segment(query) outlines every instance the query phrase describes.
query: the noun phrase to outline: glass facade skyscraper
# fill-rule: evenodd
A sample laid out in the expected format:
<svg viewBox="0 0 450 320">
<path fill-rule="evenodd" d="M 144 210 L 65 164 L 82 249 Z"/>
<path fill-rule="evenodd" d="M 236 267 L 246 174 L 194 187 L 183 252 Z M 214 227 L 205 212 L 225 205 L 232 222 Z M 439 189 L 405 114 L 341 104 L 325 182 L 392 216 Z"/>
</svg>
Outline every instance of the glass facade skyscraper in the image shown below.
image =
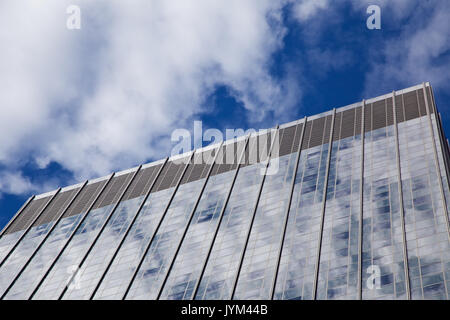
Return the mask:
<svg viewBox="0 0 450 320">
<path fill-rule="evenodd" d="M 429 82 L 420 85 L 278 126 L 273 129 L 245 136 L 97 179 L 31 197 L 0 234 L 0 299 L 305 299 L 450 299 L 449 150 Z"/>
</svg>

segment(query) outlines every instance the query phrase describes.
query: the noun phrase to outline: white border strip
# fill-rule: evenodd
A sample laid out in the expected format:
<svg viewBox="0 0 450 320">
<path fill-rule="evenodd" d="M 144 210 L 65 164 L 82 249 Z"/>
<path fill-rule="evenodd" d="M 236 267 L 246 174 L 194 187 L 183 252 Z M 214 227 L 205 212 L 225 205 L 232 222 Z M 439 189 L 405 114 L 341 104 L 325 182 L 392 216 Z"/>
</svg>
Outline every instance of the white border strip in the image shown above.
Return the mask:
<svg viewBox="0 0 450 320">
<path fill-rule="evenodd" d="M 49 192 L 44 193 L 39 195 L 35 195 L 37 196 L 33 199 L 36 200 L 50 196 L 52 196 L 59 190 L 57 189 L 58 190 L 53 190 Z"/>
</svg>

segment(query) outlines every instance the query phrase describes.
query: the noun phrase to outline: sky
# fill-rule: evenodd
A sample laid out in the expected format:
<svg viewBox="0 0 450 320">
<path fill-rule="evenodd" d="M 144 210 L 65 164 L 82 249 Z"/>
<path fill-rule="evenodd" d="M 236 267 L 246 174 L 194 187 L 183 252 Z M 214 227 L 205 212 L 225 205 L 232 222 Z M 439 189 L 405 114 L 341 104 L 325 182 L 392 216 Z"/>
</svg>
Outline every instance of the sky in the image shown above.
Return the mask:
<svg viewBox="0 0 450 320">
<path fill-rule="evenodd" d="M 197 0 L 168 1 L 142 0 L 42 0 L 0 0 L 0 229 L 4 226 L 29 196 L 98 177 L 169 156 L 176 142 L 171 141 L 171 135 L 177 128 L 193 131 L 194 121 L 202 121 L 203 130 L 214 127 L 225 133 L 226 129 L 267 128 L 404 88 L 429 81 L 434 89 L 437 107 L 441 113 L 445 132 L 450 134 L 450 0 L 235 0 L 219 1 Z M 366 10 L 372 4 L 381 8 L 381 29 L 367 29 L 366 22 L 370 15 Z M 66 9 L 75 4 L 80 10 L 80 29 L 67 29 L 67 21 L 74 13 Z"/>
</svg>

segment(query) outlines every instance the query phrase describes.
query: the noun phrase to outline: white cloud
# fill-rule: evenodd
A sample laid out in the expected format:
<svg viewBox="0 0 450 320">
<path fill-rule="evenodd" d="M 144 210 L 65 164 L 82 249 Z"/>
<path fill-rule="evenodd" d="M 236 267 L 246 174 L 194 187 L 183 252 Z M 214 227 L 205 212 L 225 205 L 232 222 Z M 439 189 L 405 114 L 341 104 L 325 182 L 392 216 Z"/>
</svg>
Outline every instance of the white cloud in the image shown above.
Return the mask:
<svg viewBox="0 0 450 320">
<path fill-rule="evenodd" d="M 366 15 L 366 9 L 371 5 L 376 5 L 380 6 L 383 20 L 383 16 L 388 16 L 395 17 L 395 19 L 401 19 L 405 17 L 410 15 L 413 11 L 417 10 L 417 5 L 420 0 L 394 0 L 396 1 L 388 0 L 350 0 L 352 3 L 353 9 L 358 11 Z"/>
<path fill-rule="evenodd" d="M 247 1 L 232 0 L 219 2 L 203 0 L 181 1 L 75 1 L 81 8 L 81 30 L 66 30 L 66 7 L 74 1 L 48 0 L 44 2 L 4 0 L 0 6 L 0 163 L 9 171 L 17 169 L 23 161 L 33 160 L 42 168 L 53 160 L 75 173 L 77 180 L 104 174 L 119 168 L 124 169 L 148 159 L 161 157 L 169 153 L 171 131 L 178 127 L 192 126 L 192 116 L 201 111 L 202 102 L 216 85 L 223 84 L 230 86 L 235 95 L 245 104 L 250 119 L 261 121 L 269 110 L 278 115 L 288 112 L 300 95 L 299 88 L 287 79 L 273 80 L 268 71 L 271 55 L 282 46 L 282 38 L 285 31 L 281 21 L 280 10 L 284 1 L 257 0 Z M 8 188 L 4 189 L 17 192 L 26 188 Z"/>
<path fill-rule="evenodd" d="M 33 180 L 23 174 L 23 172 L 19 170 L 15 171 L 8 171 L 4 170 L 0 172 L 0 200 L 4 193 L 11 194 L 39 194 L 43 193 L 43 190 L 54 190 L 61 186 L 61 181 L 55 176 L 48 177 L 44 180 L 37 179 L 33 181 Z M 64 181 L 69 184 L 74 184 L 78 182 L 74 181 L 70 181 Z"/>
<path fill-rule="evenodd" d="M 402 24 L 402 31 L 399 35 L 384 42 L 377 55 L 381 53 L 382 59 L 374 57 L 370 72 L 366 73 L 366 94 L 370 95 L 381 90 L 397 88 L 429 81 L 436 88 L 450 89 L 450 76 L 448 72 L 450 65 L 450 57 L 448 53 L 450 49 L 450 3 L 446 1 L 434 6 L 430 3 L 409 3 L 416 9 L 409 12 L 410 16 L 405 14 L 404 18 L 410 18 L 407 23 Z"/>
<path fill-rule="evenodd" d="M 312 18 L 317 14 L 323 10 L 329 7 L 329 0 L 300 0 L 295 2 L 293 7 L 294 15 L 300 22 L 306 22 Z"/>
<path fill-rule="evenodd" d="M 374 4 L 381 6 L 381 31 L 373 31 L 374 37 L 366 36 L 364 46 L 369 49 L 370 69 L 365 73 L 364 96 L 369 97 L 423 82 L 428 80 L 436 88 L 443 88 L 450 89 L 450 75 L 447 71 L 450 66 L 450 57 L 448 53 L 450 49 L 450 2 L 439 0 L 424 1 L 416 0 L 362 0 L 333 1 L 296 0 L 294 4 L 294 17 L 303 25 L 302 32 L 303 39 L 309 47 L 316 46 L 309 54 L 309 61 L 317 66 L 316 73 L 323 73 L 332 68 L 347 65 L 352 58 L 351 49 L 332 52 L 323 48 L 323 36 L 332 29 L 336 34 L 338 29 L 344 38 L 346 25 L 343 20 L 350 15 L 360 15 L 367 18 L 366 8 Z M 346 5 L 350 5 L 352 9 L 350 13 L 346 9 Z M 366 28 L 365 23 L 361 23 L 362 32 Z M 357 47 L 359 39 L 354 39 Z"/>
<path fill-rule="evenodd" d="M 25 177 L 21 171 L 12 172 L 0 171 L 0 199 L 3 193 L 16 194 L 20 194 L 33 193 L 37 194 L 42 193 L 42 190 L 49 190 L 56 189 L 60 182 L 54 177 L 50 177 L 44 181 L 31 181 L 29 177 Z"/>
<path fill-rule="evenodd" d="M 301 24 L 301 50 L 306 59 L 303 63 L 313 65 L 316 73 L 345 68 L 355 58 L 350 48 L 326 47 L 321 36 L 332 28 L 343 28 L 342 4 L 351 2 L 354 13 L 364 14 L 368 4 L 381 4 L 383 29 L 389 21 L 400 21 L 401 35 L 374 42 L 372 65 L 366 76 L 365 95 L 428 80 L 435 86 L 449 86 L 449 72 L 442 72 L 444 66 L 448 66 L 450 3 L 446 1 L 422 2 L 418 1 L 356 0 L 333 2 L 326 0 L 247 0 L 212 1 L 202 0 L 168 1 L 121 0 L 77 1 L 62 0 L 26 1 L 2 0 L 0 5 L 0 162 L 0 192 L 24 193 L 39 189 L 43 192 L 50 184 L 35 186 L 20 173 L 21 166 L 31 160 L 43 169 L 53 160 L 74 174 L 77 181 L 133 166 L 150 158 L 162 158 L 170 153 L 170 134 L 176 128 L 192 128 L 194 115 L 202 111 L 202 103 L 217 85 L 228 85 L 231 93 L 245 105 L 249 121 L 279 123 L 289 119 L 291 109 L 301 97 L 298 79 L 303 68 L 302 63 L 287 62 L 281 79 L 274 79 L 269 72 L 272 55 L 283 46 L 282 40 L 287 30 L 283 24 L 281 10 L 285 4 L 291 3 L 294 16 Z M 77 4 L 81 7 L 82 30 L 66 30 L 66 9 L 69 4 Z M 440 4 L 426 16 L 418 17 L 424 7 Z M 268 122 L 267 114 L 277 117 Z M 420 27 L 414 24 L 418 20 L 423 21 Z"/>
<path fill-rule="evenodd" d="M 20 194 L 24 193 L 33 192 L 35 188 L 28 178 L 24 177 L 21 173 L 14 173 L 0 172 L 0 190 L 2 190 L 2 193 Z M 0 195 L 1 197 L 1 192 Z"/>
</svg>

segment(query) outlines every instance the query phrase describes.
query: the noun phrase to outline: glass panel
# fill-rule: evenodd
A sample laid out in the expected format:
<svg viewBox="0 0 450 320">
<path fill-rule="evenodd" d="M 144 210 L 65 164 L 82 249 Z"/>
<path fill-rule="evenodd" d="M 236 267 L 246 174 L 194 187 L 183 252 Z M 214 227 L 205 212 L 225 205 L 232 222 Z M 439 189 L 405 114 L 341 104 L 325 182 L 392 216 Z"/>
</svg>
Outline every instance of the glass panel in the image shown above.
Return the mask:
<svg viewBox="0 0 450 320">
<path fill-rule="evenodd" d="M 126 238 L 114 260 L 109 270 L 95 295 L 94 299 L 122 299 L 129 283 L 142 255 L 146 245 L 147 245 L 158 223 L 161 219 L 163 213 L 175 188 L 171 188 L 150 194 L 145 203 L 139 215 Z"/>
<path fill-rule="evenodd" d="M 402 225 L 399 201 L 398 169 L 397 165 L 395 131 L 394 125 L 365 133 L 363 208 L 362 297 L 364 299 L 406 299 L 405 287 Z"/>
<path fill-rule="evenodd" d="M 320 231 L 321 210 L 329 145 L 325 144 L 310 149 L 302 150 L 299 161 L 291 206 L 289 210 L 289 216 L 277 280 L 274 299 L 313 299 L 313 286 L 318 244 Z"/>
<path fill-rule="evenodd" d="M 26 230 L 21 230 L 16 232 L 7 234 L 3 236 L 0 240 L 0 261 L 2 261 L 6 256 L 10 250 L 22 235 L 25 231 Z"/>
<path fill-rule="evenodd" d="M 14 285 L 7 294 L 6 299 L 28 299 L 50 266 L 52 262 L 60 251 L 73 231 L 80 221 L 84 214 L 84 212 L 76 215 L 71 216 L 61 219 L 55 228 L 36 254 Z"/>
<path fill-rule="evenodd" d="M 5 263 L 1 268 L 0 277 L 0 296 L 5 291 L 14 278 L 19 272 L 23 266 L 27 261 L 30 257 L 33 252 L 38 246 L 42 240 L 55 223 L 55 221 L 54 221 L 38 226 L 32 227 L 26 235 L 18 245 L 14 251 L 9 257 Z"/>
<path fill-rule="evenodd" d="M 225 210 L 223 219 L 221 224 L 201 281 L 195 299 L 231 299 L 233 283 L 240 260 L 242 251 L 245 243 L 248 230 L 260 185 L 263 175 L 259 174 L 263 165 L 257 164 L 244 167 L 240 169 L 227 205 Z"/>
<path fill-rule="evenodd" d="M 156 299 L 157 295 L 159 291 L 167 271 L 167 268 L 174 255 L 193 208 L 205 181 L 205 178 L 194 182 L 184 184 L 179 187 L 163 221 L 155 237 L 152 242 L 148 251 L 126 298 L 129 299 Z"/>
<path fill-rule="evenodd" d="M 33 299 L 57 299 L 64 289 L 65 286 L 70 284 L 76 285 L 77 279 L 74 275 L 76 275 L 78 265 L 94 239 L 97 235 L 114 205 L 111 204 L 91 211 L 81 226 L 76 232 L 69 244 L 63 252 L 54 266 L 40 287 Z M 73 277 L 73 282 L 71 281 Z"/>
<path fill-rule="evenodd" d="M 136 214 L 139 207 L 145 196 L 140 197 L 125 201 L 120 203 L 114 213 L 95 245 L 80 269 L 77 273 L 77 281 L 76 285 L 70 286 L 63 297 L 63 299 L 89 299 L 91 295 L 112 257 L 123 235 Z"/>
<path fill-rule="evenodd" d="M 219 216 L 224 204 L 226 196 L 233 178 L 235 170 L 210 177 L 181 247 L 176 259 L 161 296 L 161 299 L 192 299 L 193 291 L 200 275 L 207 254 L 210 247 L 213 235 L 217 227 Z"/>
<path fill-rule="evenodd" d="M 278 170 L 275 174 L 266 176 L 258 205 L 254 222 L 251 232 L 235 294 L 234 299 L 270 299 L 271 292 L 277 264 L 284 221 L 292 183 L 293 174 L 296 163 L 297 152 L 271 161 L 271 166 L 276 167 L 278 164 Z"/>
<path fill-rule="evenodd" d="M 361 136 L 359 135 L 333 142 L 327 191 L 327 196 L 320 262 L 317 299 L 357 299 L 358 264 L 359 254 L 358 250 L 359 230 L 361 163 Z"/>
<path fill-rule="evenodd" d="M 450 248 L 446 220 L 437 173 L 432 137 L 428 117 L 422 117 L 399 124 L 400 155 L 402 171 L 402 183 L 404 199 L 407 248 L 412 299 L 448 299 L 448 295 L 445 270 L 448 262 Z"/>
</svg>

